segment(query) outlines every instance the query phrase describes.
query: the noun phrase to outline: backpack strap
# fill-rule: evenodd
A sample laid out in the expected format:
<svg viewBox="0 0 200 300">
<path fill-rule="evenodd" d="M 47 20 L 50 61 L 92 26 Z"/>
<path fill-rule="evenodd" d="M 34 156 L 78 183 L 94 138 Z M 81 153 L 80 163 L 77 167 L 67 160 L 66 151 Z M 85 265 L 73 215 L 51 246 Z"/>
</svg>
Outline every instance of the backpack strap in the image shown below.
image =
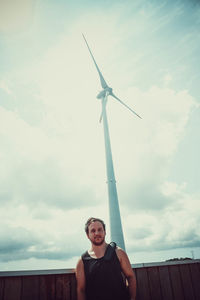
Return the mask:
<svg viewBox="0 0 200 300">
<path fill-rule="evenodd" d="M 81 257 L 83 261 L 91 259 L 90 255 L 89 257 L 88 251 L 84 252 L 81 256 Z"/>
<path fill-rule="evenodd" d="M 107 261 L 111 260 L 112 257 L 114 252 L 115 252 L 116 247 L 116 243 L 115 242 L 111 242 L 107 247 L 104 257 L 104 260 Z"/>
</svg>

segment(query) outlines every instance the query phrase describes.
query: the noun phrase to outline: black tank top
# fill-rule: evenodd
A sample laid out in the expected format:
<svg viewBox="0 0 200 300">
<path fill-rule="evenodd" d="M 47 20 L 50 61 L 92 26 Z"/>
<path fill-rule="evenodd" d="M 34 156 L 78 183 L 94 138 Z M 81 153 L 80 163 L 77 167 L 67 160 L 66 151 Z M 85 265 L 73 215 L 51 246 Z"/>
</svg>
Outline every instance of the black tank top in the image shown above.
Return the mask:
<svg viewBox="0 0 200 300">
<path fill-rule="evenodd" d="M 86 252 L 82 255 L 82 259 L 84 264 L 84 268 L 86 281 L 86 300 L 129 300 L 129 294 L 125 284 L 125 281 L 123 277 L 119 260 L 115 251 L 114 251 L 112 256 L 110 260 L 105 260 L 104 257 L 95 259 L 93 258 Z M 108 247 L 112 247 L 109 244 L 106 250 L 107 252 Z"/>
</svg>

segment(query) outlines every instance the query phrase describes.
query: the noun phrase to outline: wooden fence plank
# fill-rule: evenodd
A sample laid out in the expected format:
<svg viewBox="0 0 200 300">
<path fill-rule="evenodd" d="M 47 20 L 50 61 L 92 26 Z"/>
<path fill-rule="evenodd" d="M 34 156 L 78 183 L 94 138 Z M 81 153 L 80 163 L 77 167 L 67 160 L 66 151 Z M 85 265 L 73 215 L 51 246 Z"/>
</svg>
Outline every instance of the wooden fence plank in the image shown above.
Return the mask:
<svg viewBox="0 0 200 300">
<path fill-rule="evenodd" d="M 70 300 L 77 300 L 77 286 L 76 279 L 74 275 L 75 274 L 69 274 L 70 286 Z"/>
<path fill-rule="evenodd" d="M 151 300 L 149 286 L 147 271 L 147 268 L 143 268 L 139 269 L 135 269 L 137 284 L 137 295 L 136 299 L 139 300 Z"/>
<path fill-rule="evenodd" d="M 198 264 L 190 264 L 190 269 L 192 281 L 193 290 L 195 295 L 195 299 L 198 300 L 200 299 L 200 270 L 198 266 Z"/>
<path fill-rule="evenodd" d="M 5 277 L 4 294 L 4 300 L 20 300 L 21 298 L 21 284 L 22 282 L 21 277 L 7 277 L 6 279 Z"/>
<path fill-rule="evenodd" d="M 22 279 L 22 295 L 21 300 L 38 300 L 39 298 L 39 276 L 23 276 Z"/>
<path fill-rule="evenodd" d="M 182 282 L 183 284 L 183 288 L 185 299 L 186 300 L 195 300 L 194 293 L 192 285 L 192 282 L 190 272 L 189 265 L 180 265 L 179 267 L 181 275 Z"/>
<path fill-rule="evenodd" d="M 159 267 L 159 272 L 161 288 L 162 300 L 173 300 L 173 295 L 172 288 L 170 280 L 170 274 L 169 276 L 168 266 L 163 266 Z"/>
<path fill-rule="evenodd" d="M 162 299 L 161 291 L 160 280 L 159 276 L 158 269 L 157 267 L 150 267 L 146 270 L 148 271 L 149 282 L 151 297 L 154 300 L 158 300 Z"/>
<path fill-rule="evenodd" d="M 58 274 L 60 275 L 56 275 L 56 295 L 55 299 L 58 300 L 70 300 L 70 285 L 69 276 L 67 274 L 63 275 L 64 274 Z"/>
<path fill-rule="evenodd" d="M 3 299 L 4 289 L 4 283 L 5 279 L 1 277 L 0 278 L 0 299 Z"/>
<path fill-rule="evenodd" d="M 55 275 L 40 275 L 39 278 L 39 290 L 40 300 L 55 300 Z"/>
<path fill-rule="evenodd" d="M 169 272 L 170 274 L 172 287 L 174 299 L 177 300 L 183 300 L 184 298 L 183 290 L 181 280 L 180 274 L 178 266 L 174 265 L 170 266 L 169 267 Z"/>
</svg>

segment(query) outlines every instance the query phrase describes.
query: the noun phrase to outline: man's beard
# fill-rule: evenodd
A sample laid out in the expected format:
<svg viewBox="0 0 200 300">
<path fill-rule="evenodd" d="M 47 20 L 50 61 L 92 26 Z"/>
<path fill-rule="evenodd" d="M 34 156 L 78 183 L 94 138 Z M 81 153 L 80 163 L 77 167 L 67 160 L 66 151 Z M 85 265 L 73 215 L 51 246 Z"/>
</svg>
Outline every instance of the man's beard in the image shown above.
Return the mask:
<svg viewBox="0 0 200 300">
<path fill-rule="evenodd" d="M 105 239 L 106 238 L 102 238 L 102 240 L 98 241 L 100 242 L 95 241 L 95 238 L 92 242 L 92 244 L 96 246 L 100 246 L 104 243 Z"/>
</svg>

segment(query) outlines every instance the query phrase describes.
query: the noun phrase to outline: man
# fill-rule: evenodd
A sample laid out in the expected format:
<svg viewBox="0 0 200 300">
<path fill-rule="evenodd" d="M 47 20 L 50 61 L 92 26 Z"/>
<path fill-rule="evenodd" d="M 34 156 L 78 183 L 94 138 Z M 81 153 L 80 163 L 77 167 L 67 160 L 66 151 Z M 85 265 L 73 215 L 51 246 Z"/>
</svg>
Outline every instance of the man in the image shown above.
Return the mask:
<svg viewBox="0 0 200 300">
<path fill-rule="evenodd" d="M 127 255 L 120 247 L 113 248 L 105 242 L 106 231 L 104 222 L 100 219 L 96 218 L 89 218 L 85 225 L 85 229 L 87 236 L 91 243 L 91 249 L 85 252 L 78 261 L 76 269 L 77 291 L 78 300 L 129 300 L 127 299 L 135 300 L 136 296 L 136 279 Z M 128 287 L 125 285 L 128 280 Z"/>
</svg>

